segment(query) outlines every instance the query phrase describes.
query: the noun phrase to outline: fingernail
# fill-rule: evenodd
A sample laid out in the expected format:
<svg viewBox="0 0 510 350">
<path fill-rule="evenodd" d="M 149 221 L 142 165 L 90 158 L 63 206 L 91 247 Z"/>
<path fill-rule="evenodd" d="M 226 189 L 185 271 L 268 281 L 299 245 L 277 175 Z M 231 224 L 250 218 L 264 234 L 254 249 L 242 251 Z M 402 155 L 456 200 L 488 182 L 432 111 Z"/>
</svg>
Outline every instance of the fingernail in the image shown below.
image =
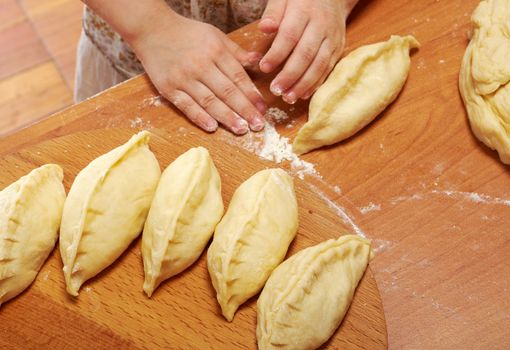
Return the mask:
<svg viewBox="0 0 510 350">
<path fill-rule="evenodd" d="M 243 119 L 237 119 L 232 127 L 233 132 L 236 134 L 241 135 L 246 133 L 247 131 L 248 133 L 248 123 Z"/>
<path fill-rule="evenodd" d="M 276 96 L 281 96 L 283 93 L 283 89 L 274 81 L 273 81 L 270 86 L 270 91 Z"/>
<path fill-rule="evenodd" d="M 258 111 L 259 110 L 263 115 L 267 111 L 267 107 L 265 103 L 263 102 L 257 102 L 255 105 Z"/>
<path fill-rule="evenodd" d="M 272 67 L 272 65 L 270 63 L 266 62 L 261 62 L 260 67 L 261 71 L 265 73 L 269 73 L 271 71 Z"/>
<path fill-rule="evenodd" d="M 293 92 L 289 92 L 283 96 L 283 100 L 287 103 L 290 104 L 295 104 L 297 99 L 296 94 Z"/>
<path fill-rule="evenodd" d="M 266 25 L 274 25 L 276 24 L 275 20 L 271 19 L 273 18 L 267 17 L 265 18 L 263 18 L 260 23 Z"/>
<path fill-rule="evenodd" d="M 208 132 L 213 132 L 217 130 L 218 126 L 218 124 L 216 120 L 211 120 L 207 121 L 204 127 L 204 129 Z"/>
<path fill-rule="evenodd" d="M 264 127 L 264 121 L 258 117 L 255 117 L 252 119 L 251 128 L 254 131 L 259 131 L 263 129 Z"/>
</svg>

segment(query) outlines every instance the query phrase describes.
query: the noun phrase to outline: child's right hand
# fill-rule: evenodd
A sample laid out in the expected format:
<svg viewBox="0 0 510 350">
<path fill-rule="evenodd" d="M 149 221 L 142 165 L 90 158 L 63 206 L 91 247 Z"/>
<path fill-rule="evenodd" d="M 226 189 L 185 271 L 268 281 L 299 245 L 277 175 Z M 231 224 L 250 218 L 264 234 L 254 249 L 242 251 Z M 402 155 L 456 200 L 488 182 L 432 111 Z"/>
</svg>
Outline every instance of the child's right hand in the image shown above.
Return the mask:
<svg viewBox="0 0 510 350">
<path fill-rule="evenodd" d="M 151 18 L 151 24 L 129 41 L 152 81 L 161 94 L 171 102 L 193 122 L 204 130 L 211 132 L 216 130 L 219 122 L 236 134 L 243 134 L 248 131 L 248 127 L 255 131 L 261 130 L 264 126 L 265 102 L 243 67 L 257 65 L 262 55 L 245 51 L 232 41 L 222 32 L 213 26 L 185 18 L 169 12 Z"/>
</svg>

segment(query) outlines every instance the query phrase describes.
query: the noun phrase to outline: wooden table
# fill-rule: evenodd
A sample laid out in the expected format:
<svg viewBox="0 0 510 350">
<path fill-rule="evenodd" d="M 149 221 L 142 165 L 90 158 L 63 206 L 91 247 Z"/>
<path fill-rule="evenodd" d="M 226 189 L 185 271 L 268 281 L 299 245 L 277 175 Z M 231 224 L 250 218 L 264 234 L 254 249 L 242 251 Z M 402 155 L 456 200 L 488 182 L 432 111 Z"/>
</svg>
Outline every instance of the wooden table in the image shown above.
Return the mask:
<svg viewBox="0 0 510 350">
<path fill-rule="evenodd" d="M 317 151 L 302 157 L 315 164 L 324 181 L 317 187 L 346 210 L 357 226 L 373 240 L 377 256 L 371 265 L 378 283 L 383 302 L 388 329 L 389 346 L 393 349 L 505 349 L 510 345 L 510 227 L 510 183 L 509 168 L 498 161 L 497 155 L 478 142 L 471 133 L 457 88 L 459 65 L 470 34 L 470 16 L 478 0 L 448 0 L 394 1 L 361 1 L 353 14 L 347 32 L 347 52 L 363 44 L 385 40 L 392 34 L 414 34 L 423 46 L 413 56 L 409 80 L 397 101 L 369 126 L 355 137 L 335 147 Z M 141 127 L 165 122 L 159 117 L 153 119 L 149 109 L 135 109 L 120 116 L 111 105 L 123 110 L 117 98 L 135 92 L 148 98 L 157 94 L 143 75 L 117 87 L 95 98 L 0 140 L 0 156 L 20 148 L 64 133 L 125 125 L 128 121 Z M 297 118 L 295 128 L 281 128 L 281 134 L 293 137 L 306 118 L 307 104 L 297 104 L 293 110 L 269 94 L 267 87 L 270 77 L 257 77 L 256 81 L 271 105 L 284 109 Z M 245 47 L 256 49 L 267 47 L 268 38 L 257 33 L 252 25 L 231 35 Z M 80 116 L 93 111 L 97 117 L 96 122 L 81 122 Z M 337 185 L 342 191 L 331 191 Z M 225 132 L 220 132 L 216 137 L 224 137 Z"/>
</svg>

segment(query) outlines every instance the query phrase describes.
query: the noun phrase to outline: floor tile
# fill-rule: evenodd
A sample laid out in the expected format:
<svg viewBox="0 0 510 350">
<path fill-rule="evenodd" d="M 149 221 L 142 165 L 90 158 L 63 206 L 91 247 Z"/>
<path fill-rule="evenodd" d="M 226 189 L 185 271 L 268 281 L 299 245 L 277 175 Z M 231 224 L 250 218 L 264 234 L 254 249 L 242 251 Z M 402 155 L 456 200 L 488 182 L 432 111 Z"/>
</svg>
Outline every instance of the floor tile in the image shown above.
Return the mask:
<svg viewBox="0 0 510 350">
<path fill-rule="evenodd" d="M 15 75 L 9 78 L 0 81 L 0 135 L 18 128 L 22 126 L 33 122 L 62 108 L 72 104 L 72 95 L 70 90 L 62 78 L 54 63 L 48 62 L 37 66 Z"/>
<path fill-rule="evenodd" d="M 73 87 L 76 56 L 76 48 L 81 30 L 81 20 L 83 5 L 79 0 L 22 0 L 21 2 L 28 16 L 32 21 L 36 30 L 41 38 L 50 54 L 54 59 L 69 87 Z"/>
<path fill-rule="evenodd" d="M 25 16 L 22 8 L 16 0 L 0 0 L 0 31 L 5 29 L 24 20 Z"/>
<path fill-rule="evenodd" d="M 0 80 L 34 66 L 50 59 L 50 57 L 43 44 L 39 39 L 37 34 L 28 20 L 24 20 L 4 29 L 0 31 Z"/>
</svg>

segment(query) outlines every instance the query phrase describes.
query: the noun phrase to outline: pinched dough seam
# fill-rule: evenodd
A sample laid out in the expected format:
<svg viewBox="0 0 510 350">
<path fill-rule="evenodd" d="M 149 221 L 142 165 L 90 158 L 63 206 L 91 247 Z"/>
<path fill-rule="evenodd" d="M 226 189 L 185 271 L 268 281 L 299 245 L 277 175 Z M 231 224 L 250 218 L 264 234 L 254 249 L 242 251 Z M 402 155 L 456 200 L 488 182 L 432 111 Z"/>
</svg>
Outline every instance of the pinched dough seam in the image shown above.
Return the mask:
<svg viewBox="0 0 510 350">
<path fill-rule="evenodd" d="M 152 270 L 154 277 L 161 272 L 161 268 L 164 258 L 166 251 L 171 240 L 175 237 L 176 227 L 182 212 L 186 208 L 191 196 L 194 192 L 197 186 L 199 176 L 198 175 L 199 171 L 192 171 L 192 178 L 191 185 L 187 187 L 186 191 L 184 196 L 185 200 L 183 200 L 176 211 L 176 215 L 172 219 L 165 228 L 164 231 L 167 235 L 166 240 L 167 244 L 164 250 L 160 250 L 164 253 L 161 257 L 158 251 L 158 261 L 156 264 L 157 268 L 157 274 L 154 274 L 154 246 L 154 239 L 151 240 L 151 264 Z M 207 164 L 207 158 L 204 163 L 204 158 L 200 152 L 200 165 L 201 171 Z"/>
<path fill-rule="evenodd" d="M 129 156 L 133 150 L 137 150 L 144 146 L 148 145 L 150 138 L 150 134 L 147 132 L 141 132 L 126 143 L 120 146 L 122 149 L 119 153 L 109 164 L 107 169 L 99 173 L 95 182 L 86 197 L 81 209 L 80 221 L 75 231 L 72 235 L 72 241 L 66 250 L 66 261 L 67 269 L 64 270 L 69 279 L 69 283 L 72 284 L 71 280 L 74 275 L 82 269 L 75 270 L 74 266 L 79 248 L 79 243 L 82 237 L 86 218 L 88 217 L 89 207 L 91 201 L 98 187 L 107 177 L 116 166 L 118 164 Z"/>
<path fill-rule="evenodd" d="M 237 230 L 235 237 L 229 242 L 228 246 L 229 250 L 226 257 L 222 262 L 222 271 L 225 272 L 220 274 L 221 278 L 221 289 L 226 300 L 226 306 L 228 306 L 233 295 L 230 294 L 228 286 L 229 283 L 233 283 L 238 279 L 226 279 L 225 276 L 229 276 L 231 261 L 236 260 L 236 256 L 240 251 L 240 249 L 234 249 L 240 244 L 244 246 L 242 238 L 246 233 L 248 227 L 253 227 L 256 220 L 259 217 L 261 209 L 261 204 L 266 195 L 267 188 L 272 180 L 273 173 L 271 172 L 259 192 L 254 206 L 255 210 L 245 222 L 241 229 Z M 239 263 L 234 264 L 238 265 Z"/>
</svg>

